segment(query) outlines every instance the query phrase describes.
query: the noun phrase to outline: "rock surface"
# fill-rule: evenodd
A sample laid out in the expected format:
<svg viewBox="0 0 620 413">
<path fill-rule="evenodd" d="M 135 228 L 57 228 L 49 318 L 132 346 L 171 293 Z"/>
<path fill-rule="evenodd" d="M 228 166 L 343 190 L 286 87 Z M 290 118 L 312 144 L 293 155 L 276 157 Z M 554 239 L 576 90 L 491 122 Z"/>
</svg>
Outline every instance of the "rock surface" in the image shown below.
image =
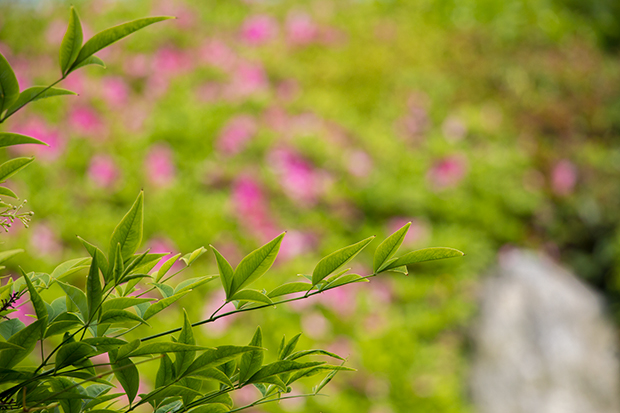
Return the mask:
<svg viewBox="0 0 620 413">
<path fill-rule="evenodd" d="M 601 297 L 571 274 L 548 259 L 535 253 L 513 250 L 502 255 L 497 273 L 486 281 L 483 291 L 479 318 L 473 332 L 474 356 L 471 377 L 472 397 L 479 413 L 620 413 L 620 386 L 617 337 L 615 327 L 606 317 Z"/>
</svg>

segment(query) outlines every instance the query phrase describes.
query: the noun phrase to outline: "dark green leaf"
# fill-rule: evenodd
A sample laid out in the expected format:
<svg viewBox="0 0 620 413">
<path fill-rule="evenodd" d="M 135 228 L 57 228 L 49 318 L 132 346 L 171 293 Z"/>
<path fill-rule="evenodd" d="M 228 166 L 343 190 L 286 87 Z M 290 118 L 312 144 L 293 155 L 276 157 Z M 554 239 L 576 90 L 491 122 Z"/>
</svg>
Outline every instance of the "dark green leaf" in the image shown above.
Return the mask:
<svg viewBox="0 0 620 413">
<path fill-rule="evenodd" d="M 257 383 L 274 376 L 284 373 L 292 372 L 298 370 L 318 366 L 324 364 L 324 362 L 306 362 L 302 363 L 294 361 L 285 360 L 281 360 L 264 366 L 248 380 L 248 383 Z"/>
<path fill-rule="evenodd" d="M 58 283 L 61 287 L 67 296 L 67 299 L 71 301 L 78 309 L 84 321 L 88 320 L 88 303 L 87 298 L 83 291 L 69 284 L 63 283 L 65 282 L 58 281 Z"/>
<path fill-rule="evenodd" d="M 114 285 L 118 285 L 118 284 L 122 277 L 124 271 L 124 267 L 122 255 L 121 246 L 118 242 L 115 247 L 114 261 L 109 263 L 112 265 L 112 274 L 110 279 L 114 281 Z"/>
<path fill-rule="evenodd" d="M 303 282 L 292 282 L 290 283 L 284 284 L 276 288 L 266 295 L 270 298 L 274 298 L 280 296 L 294 293 L 305 292 L 309 290 L 312 286 L 311 284 Z"/>
<path fill-rule="evenodd" d="M 195 408 L 191 409 L 188 413 L 225 413 L 230 411 L 230 409 L 225 405 L 217 403 L 211 403 L 209 404 L 201 405 Z"/>
<path fill-rule="evenodd" d="M 102 311 L 105 312 L 109 310 L 122 309 L 145 303 L 155 300 L 150 298 L 123 297 L 119 297 L 117 298 L 113 298 L 105 301 L 102 306 Z"/>
<path fill-rule="evenodd" d="M 373 236 L 359 242 L 338 250 L 321 259 L 314 269 L 312 276 L 312 284 L 315 285 L 340 267 L 348 262 L 352 259 L 375 238 Z"/>
<path fill-rule="evenodd" d="M 34 161 L 34 158 L 21 157 L 17 158 L 11 159 L 0 165 L 0 183 L 5 181 L 12 176 L 32 162 Z"/>
<path fill-rule="evenodd" d="M 23 144 L 40 144 L 44 145 L 49 146 L 48 144 L 32 137 L 15 133 L 4 132 L 0 132 L 0 148 L 5 147 Z M 22 93 L 25 93 L 30 89 L 28 89 Z"/>
<path fill-rule="evenodd" d="M 232 300 L 249 301 L 268 304 L 273 304 L 272 300 L 266 295 L 257 290 L 245 289 L 247 290 L 242 290 L 235 293 L 231 299 Z"/>
<path fill-rule="evenodd" d="M 36 314 L 38 319 L 48 318 L 48 312 L 44 302 L 29 278 L 25 273 L 23 276 L 28 288 L 31 300 Z M 45 329 L 45 325 L 42 325 L 42 328 Z M 42 334 L 45 332 L 43 330 Z"/>
<path fill-rule="evenodd" d="M 131 208 L 116 227 L 112 235 L 109 246 L 109 262 L 114 264 L 117 244 L 121 245 L 121 253 L 123 261 L 130 259 L 136 251 L 142 239 L 143 229 L 143 192 L 141 191 Z"/>
<path fill-rule="evenodd" d="M 113 355 L 114 360 L 120 360 L 120 359 L 128 357 L 128 355 L 139 347 L 141 343 L 140 339 L 135 339 L 120 347 L 118 351 Z"/>
<path fill-rule="evenodd" d="M 212 249 L 216 259 L 216 261 L 220 275 L 221 282 L 226 294 L 226 298 L 230 299 L 231 294 L 230 293 L 233 277 L 234 272 L 232 267 L 229 263 L 213 245 L 209 245 Z"/>
<path fill-rule="evenodd" d="M 301 357 L 312 355 L 324 355 L 335 358 L 340 360 L 344 360 L 345 359 L 341 357 L 336 354 L 323 350 L 319 349 L 313 349 L 309 350 L 303 350 L 289 355 L 285 357 L 285 359 L 290 360 L 295 360 Z"/>
<path fill-rule="evenodd" d="M 83 36 L 80 20 L 76 10 L 71 6 L 70 13 L 70 17 L 68 27 L 61 44 L 59 54 L 59 61 L 62 74 L 65 75 L 70 67 L 71 67 L 76 60 L 82 46 Z"/>
<path fill-rule="evenodd" d="M 197 371 L 204 369 L 218 366 L 234 359 L 245 352 L 259 350 L 258 348 L 249 346 L 221 346 L 213 350 L 206 350 L 202 355 L 198 356 L 185 372 L 182 376 L 188 376 Z"/>
<path fill-rule="evenodd" d="M 1 352 L 0 353 L 0 368 L 9 369 L 16 365 L 33 351 L 36 343 L 41 337 L 41 326 L 47 324 L 47 319 L 43 318 L 25 327 L 14 334 L 6 341 L 9 343 L 14 344 L 24 349 L 23 350 L 15 349 L 7 349 Z"/>
<path fill-rule="evenodd" d="M 107 284 L 111 280 L 107 277 L 108 271 L 108 261 L 102 250 L 85 240 L 78 236 L 77 237 L 87 250 L 90 256 L 93 257 L 97 256 L 97 261 L 101 271 Z"/>
<path fill-rule="evenodd" d="M 129 357 L 147 356 L 155 354 L 166 353 L 189 352 L 195 352 L 199 350 L 205 350 L 209 348 L 205 347 L 181 343 L 169 342 L 157 342 L 155 343 L 150 343 L 143 345 L 129 354 Z"/>
<path fill-rule="evenodd" d="M 134 400 L 137 394 L 139 385 L 139 373 L 133 362 L 128 358 L 123 358 L 116 361 L 113 365 L 115 372 L 113 373 L 125 391 L 130 403 Z"/>
<path fill-rule="evenodd" d="M 205 368 L 207 369 L 202 369 L 194 372 L 186 376 L 193 377 L 203 379 L 208 379 L 217 381 L 226 385 L 230 387 L 234 387 L 233 383 L 227 375 L 223 372 L 216 368 Z"/>
<path fill-rule="evenodd" d="M 86 284 L 87 293 L 88 315 L 87 322 L 93 319 L 95 314 L 100 307 L 103 296 L 97 259 L 97 255 L 92 260 Z"/>
<path fill-rule="evenodd" d="M 145 320 L 135 314 L 125 310 L 109 310 L 102 314 L 100 319 L 99 324 L 111 324 L 129 322 L 136 322 L 143 323 L 149 325 Z"/>
<path fill-rule="evenodd" d="M 53 97 L 67 95 L 77 95 L 76 93 L 65 89 L 59 88 L 39 86 L 33 86 L 21 92 L 17 100 L 9 107 L 5 116 L 8 117 L 27 104 L 38 100 Z M 13 143 L 11 145 L 23 143 L 31 143 L 48 145 L 45 143 L 29 137 L 25 137 L 32 141 Z"/>
<path fill-rule="evenodd" d="M 187 387 L 182 386 L 178 385 L 172 385 L 162 389 L 156 389 L 151 392 L 142 398 L 141 402 L 148 401 L 156 401 L 162 400 L 168 397 L 181 397 L 188 396 L 199 397 L 203 395 L 200 392 Z"/>
<path fill-rule="evenodd" d="M 241 361 L 239 367 L 239 383 L 243 383 L 256 373 L 262 366 L 264 354 L 263 350 L 256 350 L 254 351 L 246 352 L 241 357 Z M 256 330 L 256 331 L 249 345 L 249 346 L 262 347 L 262 332 L 260 326 Z"/>
<path fill-rule="evenodd" d="M 96 337 L 92 338 L 87 338 L 80 341 L 87 344 L 88 344 L 97 348 L 98 351 L 103 352 L 107 352 L 111 350 L 115 350 L 124 345 L 129 344 L 125 341 L 117 338 L 109 337 Z"/>
<path fill-rule="evenodd" d="M 143 319 L 147 320 L 156 314 L 172 304 L 188 293 L 190 291 L 186 291 L 163 299 L 162 299 L 157 302 L 153 304 L 145 311 Z"/>
<path fill-rule="evenodd" d="M 404 265 L 408 265 L 416 263 L 447 258 L 464 256 L 464 253 L 456 249 L 443 247 L 434 247 L 432 248 L 426 248 L 410 252 L 402 256 L 380 269 L 380 271 L 384 271 L 399 267 Z"/>
<path fill-rule="evenodd" d="M 55 369 L 59 370 L 80 361 L 97 353 L 94 347 L 84 342 L 72 342 L 64 345 L 57 351 L 55 362 Z"/>
<path fill-rule="evenodd" d="M 377 248 L 374 255 L 373 267 L 375 274 L 381 266 L 396 253 L 403 242 L 410 226 L 411 226 L 411 222 L 409 222 L 396 231 L 384 240 Z"/>
<path fill-rule="evenodd" d="M 177 377 L 181 376 L 181 375 L 193 361 L 197 352 L 186 351 L 177 353 L 175 357 L 174 369 Z M 178 343 L 186 344 L 191 345 L 195 345 L 195 339 L 193 334 L 192 327 L 190 322 L 186 310 L 183 311 L 184 317 L 184 323 L 180 334 L 178 339 Z"/>
<path fill-rule="evenodd" d="M 231 296 L 244 287 L 250 284 L 264 274 L 272 265 L 276 258 L 283 238 L 286 233 L 282 233 L 272 240 L 263 246 L 255 250 L 246 256 L 239 264 L 235 270 L 234 273 L 230 291 Z"/>
<path fill-rule="evenodd" d="M 65 312 L 57 316 L 54 320 L 54 322 L 50 323 L 46 331 L 45 336 L 46 338 L 55 335 L 64 333 L 70 330 L 83 324 L 82 320 L 77 316 L 73 314 Z M 62 298 L 63 300 L 66 298 Z"/>
<path fill-rule="evenodd" d="M 173 365 L 170 357 L 166 354 L 164 354 L 161 360 L 159 369 L 157 371 L 155 387 L 159 388 L 172 382 L 175 378 Z"/>
<path fill-rule="evenodd" d="M 0 341 L 0 351 L 8 349 L 23 350 L 23 347 L 11 343 Z"/>
<path fill-rule="evenodd" d="M 123 38 L 131 34 L 136 31 L 154 23 L 172 18 L 173 17 L 150 17 L 136 20 L 113 27 L 96 34 L 83 45 L 74 63 L 69 71 L 75 70 L 75 67 L 94 54 L 98 51 Z"/>
<path fill-rule="evenodd" d="M 0 115 L 19 97 L 19 85 L 16 76 L 6 58 L 0 52 Z"/>
</svg>

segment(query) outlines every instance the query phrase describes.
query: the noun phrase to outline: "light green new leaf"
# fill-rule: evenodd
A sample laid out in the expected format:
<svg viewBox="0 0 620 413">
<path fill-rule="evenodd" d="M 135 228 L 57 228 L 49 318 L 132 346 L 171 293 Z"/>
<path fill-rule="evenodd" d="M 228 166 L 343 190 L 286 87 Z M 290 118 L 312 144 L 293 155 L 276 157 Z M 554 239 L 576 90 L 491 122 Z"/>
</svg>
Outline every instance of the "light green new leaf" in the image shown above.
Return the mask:
<svg viewBox="0 0 620 413">
<path fill-rule="evenodd" d="M 345 359 L 334 353 L 319 349 L 312 349 L 310 350 L 303 350 L 290 354 L 285 357 L 286 360 L 295 360 L 302 357 L 312 355 L 323 355 L 335 358 L 341 360 Z"/>
<path fill-rule="evenodd" d="M 73 64 L 68 72 L 75 70 L 82 62 L 100 50 L 121 39 L 149 25 L 165 20 L 173 18 L 174 17 L 150 17 L 136 20 L 112 27 L 96 34 L 84 44 Z"/>
<path fill-rule="evenodd" d="M 313 389 L 314 394 L 318 394 L 335 376 L 338 372 L 340 370 L 336 369 L 331 372 L 314 388 Z"/>
<path fill-rule="evenodd" d="M 16 255 L 25 251 L 22 249 L 12 249 L 14 250 L 9 250 L 0 252 L 0 263 L 3 263 L 11 258 Z"/>
<path fill-rule="evenodd" d="M 8 188 L 4 187 L 0 187 L 0 196 L 4 196 L 13 197 L 11 198 L 17 199 L 18 197 L 13 191 Z"/>
<path fill-rule="evenodd" d="M 181 298 L 185 295 L 189 293 L 189 290 L 181 293 L 162 299 L 153 304 L 145 311 L 143 319 L 147 320 L 156 314 L 172 304 Z"/>
<path fill-rule="evenodd" d="M 227 300 L 230 299 L 231 294 L 230 293 L 233 277 L 234 272 L 232 267 L 229 263 L 217 249 L 213 245 L 209 245 L 212 249 L 215 256 L 219 272 L 222 285 L 225 291 Z"/>
<path fill-rule="evenodd" d="M 175 356 L 174 370 L 177 378 L 181 376 L 181 375 L 194 360 L 196 353 L 195 351 L 186 351 L 182 352 L 178 352 Z M 191 325 L 186 310 L 183 311 L 184 317 L 184 323 L 177 342 L 183 344 L 192 345 L 196 344 Z"/>
<path fill-rule="evenodd" d="M 0 183 L 5 181 L 12 176 L 32 162 L 35 161 L 33 157 L 22 157 L 18 158 L 11 159 L 0 165 Z"/>
<path fill-rule="evenodd" d="M 314 269 L 312 276 L 312 284 L 315 285 L 340 267 L 348 262 L 352 259 L 376 237 L 372 236 L 359 242 L 338 250 L 321 259 Z"/>
<path fill-rule="evenodd" d="M 47 319 L 43 318 L 23 328 L 12 335 L 7 341 L 9 343 L 20 347 L 23 349 L 7 349 L 1 352 L 0 353 L 0 369 L 9 369 L 16 365 L 33 351 L 36 343 L 41 337 L 42 325 L 47 324 Z M 1 324 L 9 323 L 6 321 Z"/>
<path fill-rule="evenodd" d="M 235 270 L 234 273 L 230 291 L 231 296 L 241 289 L 254 281 L 264 274 L 272 265 L 276 258 L 283 238 L 286 233 L 282 233 L 272 240 L 263 246 L 255 250 L 246 256 L 239 264 Z"/>
<path fill-rule="evenodd" d="M 158 283 L 172 267 L 176 262 L 181 255 L 181 253 L 178 253 L 164 262 L 157 272 L 154 275 L 156 283 L 157 281 Z"/>
<path fill-rule="evenodd" d="M 69 300 L 77 307 L 84 322 L 88 319 L 88 301 L 86 296 L 83 291 L 78 288 L 60 281 L 57 281 L 67 296 L 68 301 Z"/>
<path fill-rule="evenodd" d="M 61 88 L 38 86 L 34 86 L 29 88 L 28 88 L 21 92 L 17 100 L 8 108 L 5 116 L 8 117 L 19 110 L 21 108 L 29 103 L 39 100 L 52 97 L 67 95 L 77 95 L 77 93 Z M 25 143 L 35 143 L 48 145 L 43 142 L 40 141 L 36 142 L 22 142 Z"/>
<path fill-rule="evenodd" d="M 106 300 L 102 305 L 102 311 L 105 312 L 109 310 L 122 309 L 149 302 L 155 300 L 150 298 L 123 297 L 119 297 Z"/>
<path fill-rule="evenodd" d="M 9 107 L 19 96 L 19 85 L 16 76 L 6 58 L 0 52 L 0 116 L 2 115 L 3 111 Z"/>
<path fill-rule="evenodd" d="M 179 294 L 179 293 L 191 290 L 211 281 L 218 276 L 203 276 L 201 277 L 197 277 L 185 280 L 177 285 L 174 290 L 173 294 Z"/>
<path fill-rule="evenodd" d="M 120 243 L 117 243 L 115 248 L 114 261 L 109 263 L 112 267 L 110 280 L 113 280 L 115 285 L 117 285 L 121 279 L 124 271 L 124 267 L 122 255 L 121 247 Z"/>
<path fill-rule="evenodd" d="M 149 253 L 144 256 L 139 264 L 140 265 L 135 266 L 131 273 L 140 273 L 147 274 L 158 264 L 162 257 L 168 255 L 168 253 Z"/>
<path fill-rule="evenodd" d="M 308 283 L 302 282 L 293 282 L 291 283 L 287 283 L 275 288 L 275 289 L 268 293 L 267 296 L 270 298 L 274 298 L 280 296 L 294 293 L 305 292 L 309 290 L 312 285 Z"/>
<path fill-rule="evenodd" d="M 317 366 L 324 364 L 324 362 L 306 362 L 302 363 L 288 360 L 281 360 L 264 366 L 247 381 L 249 383 L 258 383 L 277 375 Z"/>
<path fill-rule="evenodd" d="M 257 350 L 244 353 L 241 357 L 241 361 L 239 367 L 239 383 L 243 383 L 256 373 L 261 367 L 263 362 L 264 354 L 263 350 Z M 248 346 L 262 347 L 262 332 L 260 326 L 256 330 L 254 336 Z"/>
<path fill-rule="evenodd" d="M 286 384 L 289 385 L 293 383 L 303 377 L 308 377 L 327 371 L 333 372 L 336 371 L 357 371 L 354 369 L 342 366 L 326 365 L 318 366 L 303 370 L 299 370 L 294 373 L 287 379 Z"/>
<path fill-rule="evenodd" d="M 395 254 L 403 242 L 410 226 L 411 226 L 411 222 L 406 224 L 384 240 L 377 248 L 374 255 L 373 270 L 376 273 L 379 268 L 389 259 Z"/>
<path fill-rule="evenodd" d="M 83 342 L 71 342 L 61 346 L 56 354 L 55 363 L 55 369 L 56 371 L 73 364 L 81 361 L 84 359 L 94 355 L 97 353 L 95 347 Z"/>
<path fill-rule="evenodd" d="M 204 353 L 197 357 L 183 374 L 182 376 L 188 376 L 199 370 L 215 367 L 234 359 L 245 352 L 253 351 L 262 349 L 251 346 L 221 346 L 213 350 L 206 350 Z"/>
<path fill-rule="evenodd" d="M 272 300 L 268 296 L 257 290 L 248 289 L 242 290 L 234 294 L 231 300 L 248 301 L 267 304 L 273 304 Z"/>
<path fill-rule="evenodd" d="M 114 374 L 117 379 L 125 391 L 130 403 L 134 400 L 137 394 L 139 385 L 139 373 L 133 362 L 127 358 L 123 358 L 116 361 L 112 366 L 115 370 Z"/>
<path fill-rule="evenodd" d="M 48 144 L 32 137 L 20 134 L 14 133 L 4 132 L 0 132 L 0 148 L 5 147 L 23 144 L 39 144 L 49 146 Z M 22 93 L 25 93 L 28 89 Z"/>
<path fill-rule="evenodd" d="M 405 265 L 447 258 L 464 256 L 464 253 L 456 249 L 443 247 L 434 247 L 432 248 L 426 248 L 410 252 L 398 258 L 382 268 L 378 271 L 384 271 Z"/>
<path fill-rule="evenodd" d="M 48 312 L 44 302 L 29 278 L 28 275 L 24 274 L 23 277 L 27 285 L 31 300 L 36 314 L 38 319 L 48 318 Z M 43 330 L 45 327 L 45 325 L 42 325 Z M 44 335 L 44 331 L 42 331 L 42 335 Z"/>
<path fill-rule="evenodd" d="M 324 291 L 331 289 L 344 285 L 356 282 L 369 282 L 368 279 L 357 274 L 348 274 L 340 277 L 326 285 L 323 289 Z"/>
<path fill-rule="evenodd" d="M 117 244 L 120 244 L 122 258 L 124 262 L 131 258 L 139 246 L 142 239 L 143 231 L 143 192 L 141 191 L 131 208 L 116 227 L 112 235 L 109 246 L 109 264 L 113 265 L 117 251 Z"/>
<path fill-rule="evenodd" d="M 199 346 L 188 344 L 172 342 L 158 342 L 154 343 L 150 343 L 143 345 L 127 355 L 131 357 L 148 356 L 153 354 L 187 352 L 193 352 L 210 349 L 207 347 Z"/>
<path fill-rule="evenodd" d="M 135 314 L 125 310 L 109 310 L 102 314 L 100 319 L 99 324 L 111 324 L 129 322 L 136 322 L 143 323 L 149 325 L 145 320 Z"/>
<path fill-rule="evenodd" d="M 209 379 L 217 381 L 226 385 L 230 387 L 234 387 L 233 383 L 227 375 L 223 372 L 216 368 L 209 368 L 205 369 L 198 370 L 186 376 L 191 377 L 203 379 Z"/>
<path fill-rule="evenodd" d="M 195 250 L 191 253 L 185 254 L 182 258 L 181 256 L 181 260 L 185 262 L 187 266 L 189 266 L 198 258 L 204 254 L 207 250 L 202 245 L 201 247 Z"/>
<path fill-rule="evenodd" d="M 59 54 L 59 61 L 63 77 L 76 60 L 82 46 L 83 38 L 83 33 L 79 17 L 74 7 L 71 7 L 68 27 L 61 44 Z"/>
<path fill-rule="evenodd" d="M 106 282 L 106 284 L 110 282 L 108 275 L 108 261 L 102 250 L 82 238 L 78 236 L 78 238 L 83 245 L 87 250 L 90 256 L 93 257 L 97 256 L 97 260 L 98 264 Z"/>
<path fill-rule="evenodd" d="M 103 295 L 99 271 L 99 266 L 97 262 L 97 255 L 92 260 L 88 276 L 87 277 L 86 287 L 88 310 L 88 316 L 87 321 L 93 320 L 95 313 L 100 307 Z"/>
<path fill-rule="evenodd" d="M 287 358 L 294 350 L 296 346 L 301 335 L 301 333 L 299 333 L 293 337 L 286 345 L 283 345 L 285 338 L 284 336 L 283 339 L 281 347 L 279 351 L 279 355 L 278 356 L 279 360 L 283 360 Z"/>
<path fill-rule="evenodd" d="M 167 354 L 164 354 L 161 360 L 159 368 L 157 372 L 156 377 L 155 387 L 159 388 L 172 382 L 175 378 L 174 374 L 174 370 L 172 362 L 170 358 Z"/>
</svg>

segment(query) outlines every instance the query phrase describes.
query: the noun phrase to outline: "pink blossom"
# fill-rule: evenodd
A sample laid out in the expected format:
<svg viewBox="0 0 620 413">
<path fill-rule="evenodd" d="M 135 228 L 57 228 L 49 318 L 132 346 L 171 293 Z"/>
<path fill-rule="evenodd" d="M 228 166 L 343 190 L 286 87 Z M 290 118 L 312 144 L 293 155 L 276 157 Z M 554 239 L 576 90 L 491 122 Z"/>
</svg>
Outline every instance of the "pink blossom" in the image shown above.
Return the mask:
<svg viewBox="0 0 620 413">
<path fill-rule="evenodd" d="M 265 110 L 263 117 L 263 122 L 271 129 L 276 132 L 284 134 L 289 130 L 290 123 L 288 115 L 285 110 L 280 107 L 276 106 L 272 106 Z"/>
<path fill-rule="evenodd" d="M 329 322 L 321 313 L 317 312 L 310 312 L 302 315 L 301 323 L 302 329 L 307 336 L 314 339 L 321 339 L 328 335 L 331 329 L 331 326 Z"/>
<path fill-rule="evenodd" d="M 210 337 L 215 336 L 220 336 L 224 334 L 237 316 L 238 315 L 232 315 L 230 316 L 222 317 L 213 322 L 204 325 L 205 334 Z M 220 289 L 210 295 L 206 301 L 202 311 L 202 319 L 209 319 L 217 309 L 224 304 L 226 299 L 224 291 Z M 218 312 L 218 314 L 223 314 L 234 310 L 235 308 L 232 302 L 225 304 Z"/>
<path fill-rule="evenodd" d="M 238 64 L 232 74 L 232 77 L 225 91 L 225 97 L 231 100 L 243 99 L 255 94 L 266 91 L 269 85 L 268 84 L 267 76 L 263 67 L 259 64 L 246 62 Z"/>
<path fill-rule="evenodd" d="M 286 23 L 287 40 L 292 44 L 297 45 L 306 45 L 313 42 L 317 38 L 318 28 L 310 15 L 302 12 L 293 12 L 288 15 Z"/>
<path fill-rule="evenodd" d="M 115 183 L 116 183 L 120 175 L 117 167 L 114 161 L 111 157 L 103 155 L 95 155 L 91 160 L 88 172 L 89 177 L 97 186 L 107 188 L 111 187 Z"/>
<path fill-rule="evenodd" d="M 192 61 L 189 55 L 182 50 L 171 47 L 165 47 L 158 50 L 155 55 L 153 61 L 153 69 L 157 72 L 162 72 L 172 74 L 178 74 L 183 73 L 191 69 Z"/>
<path fill-rule="evenodd" d="M 280 184 L 290 198 L 306 206 L 312 206 L 317 202 L 318 198 L 322 191 L 322 186 L 321 177 L 310 164 L 297 153 L 288 149 L 281 148 L 273 150 L 269 155 L 269 162 L 279 176 Z"/>
<path fill-rule="evenodd" d="M 355 313 L 357 306 L 357 302 L 356 298 L 359 285 L 349 285 L 325 291 L 318 296 L 318 301 L 337 314 L 340 318 L 345 318 L 349 317 Z"/>
<path fill-rule="evenodd" d="M 129 93 L 129 88 L 127 84 L 121 78 L 115 77 L 107 77 L 103 79 L 102 86 L 102 96 L 109 106 L 114 107 L 119 107 L 124 105 L 127 101 Z"/>
<path fill-rule="evenodd" d="M 280 249 L 279 257 L 283 259 L 290 259 L 309 251 L 316 242 L 315 237 L 311 234 L 301 232 L 294 230 L 289 230 L 283 240 Z"/>
<path fill-rule="evenodd" d="M 93 109 L 85 107 L 76 107 L 69 112 L 69 122 L 73 129 L 84 134 L 96 134 L 100 133 L 104 125 L 100 117 Z"/>
<path fill-rule="evenodd" d="M 395 217 L 390 220 L 386 230 L 390 235 L 402 227 L 408 222 L 412 222 L 403 242 L 403 246 L 409 246 L 419 244 L 427 241 L 430 236 L 431 230 L 430 224 L 422 218 L 411 218 Z"/>
<path fill-rule="evenodd" d="M 212 103 L 217 102 L 220 98 L 221 93 L 221 89 L 222 89 L 220 84 L 216 82 L 209 82 L 202 85 L 197 88 L 197 99 L 204 103 Z"/>
<path fill-rule="evenodd" d="M 466 159 L 460 156 L 449 156 L 436 162 L 427 173 L 426 177 L 428 182 L 436 189 L 440 190 L 443 189 L 456 186 L 465 176 L 467 172 L 467 164 Z"/>
<path fill-rule="evenodd" d="M 38 254 L 46 256 L 55 257 L 62 253 L 62 245 L 58 237 L 50 226 L 44 223 L 38 223 L 37 225 L 31 228 L 30 235 L 30 244 L 33 250 Z"/>
<path fill-rule="evenodd" d="M 442 131 L 446 140 L 452 142 L 456 142 L 462 140 L 465 136 L 467 132 L 467 128 L 465 124 L 458 118 L 454 116 L 448 116 L 444 121 L 442 125 Z"/>
<path fill-rule="evenodd" d="M 248 115 L 238 115 L 228 121 L 221 131 L 216 144 L 219 150 L 227 154 L 234 154 L 238 153 L 244 149 L 247 143 L 256 133 L 257 127 L 255 119 Z"/>
<path fill-rule="evenodd" d="M 31 154 L 35 155 L 41 159 L 49 160 L 53 160 L 59 157 L 65 149 L 65 141 L 61 139 L 61 135 L 57 131 L 50 128 L 42 118 L 34 117 L 29 119 L 24 123 L 13 128 L 13 132 L 22 134 L 36 138 L 44 142 L 50 146 L 40 145 L 19 145 L 12 148 L 13 151 L 22 154 Z"/>
<path fill-rule="evenodd" d="M 169 185 L 174 180 L 176 173 L 176 169 L 173 160 L 173 153 L 169 146 L 162 144 L 156 144 L 151 147 L 145 159 L 145 167 L 147 176 L 150 182 L 157 186 L 161 187 Z"/>
<path fill-rule="evenodd" d="M 237 56 L 223 41 L 213 39 L 206 42 L 200 49 L 198 53 L 201 60 L 204 63 L 227 71 L 232 70 L 237 61 Z"/>
<path fill-rule="evenodd" d="M 290 102 L 295 100 L 299 96 L 301 89 L 297 81 L 291 79 L 287 79 L 289 80 L 285 80 L 278 84 L 276 92 L 277 98 L 281 101 L 286 102 Z"/>
<path fill-rule="evenodd" d="M 63 39 L 67 29 L 67 24 L 65 21 L 58 19 L 54 19 L 48 26 L 46 30 L 45 37 L 49 44 L 56 46 L 60 45 Z"/>
<path fill-rule="evenodd" d="M 552 190 L 556 195 L 565 196 L 572 193 L 577 182 L 578 172 L 576 166 L 571 162 L 567 160 L 560 160 L 554 167 L 552 171 L 551 184 Z"/>
<path fill-rule="evenodd" d="M 265 15 L 255 15 L 246 19 L 243 24 L 241 30 L 241 38 L 247 43 L 251 45 L 260 45 L 268 42 L 272 40 L 276 37 L 278 30 L 277 22 L 272 17 Z"/>
<path fill-rule="evenodd" d="M 251 178 L 246 176 L 241 176 L 235 183 L 233 187 L 232 200 L 236 214 L 243 223 L 263 240 L 271 239 L 280 232 L 269 217 L 267 201 L 258 183 Z"/>
<path fill-rule="evenodd" d="M 13 305 L 14 312 L 7 316 L 12 319 L 17 319 L 26 325 L 33 323 L 37 319 L 30 316 L 35 314 L 35 312 L 31 302 L 28 300 L 28 296 L 26 295 L 19 298 Z"/>
<path fill-rule="evenodd" d="M 86 87 L 86 80 L 84 74 L 80 71 L 74 72 L 64 80 L 63 79 L 62 87 L 66 89 L 70 90 L 78 94 L 84 94 Z"/>
<path fill-rule="evenodd" d="M 347 162 L 347 168 L 350 174 L 358 178 L 363 178 L 368 176 L 372 170 L 373 166 L 373 162 L 371 157 L 364 151 L 360 150 L 354 150 L 348 153 Z"/>
<path fill-rule="evenodd" d="M 134 54 L 136 55 L 125 56 L 123 63 L 123 67 L 126 74 L 137 78 L 146 77 L 151 71 L 151 64 L 147 55 L 143 54 Z"/>
</svg>

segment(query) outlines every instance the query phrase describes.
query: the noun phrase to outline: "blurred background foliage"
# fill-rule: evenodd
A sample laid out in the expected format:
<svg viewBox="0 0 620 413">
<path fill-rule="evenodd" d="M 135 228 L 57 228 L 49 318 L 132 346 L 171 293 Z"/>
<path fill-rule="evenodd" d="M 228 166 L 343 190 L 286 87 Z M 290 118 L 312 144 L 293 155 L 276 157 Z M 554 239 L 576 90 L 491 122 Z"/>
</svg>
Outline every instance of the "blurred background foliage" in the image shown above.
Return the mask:
<svg viewBox="0 0 620 413">
<path fill-rule="evenodd" d="M 17 148 L 8 155 L 35 154 L 37 161 L 9 182 L 37 213 L 31 227 L 2 234 L 3 249 L 24 248 L 28 251 L 12 263 L 28 270 L 51 271 L 59 261 L 85 255 L 76 234 L 104 248 L 111 232 L 142 187 L 145 191 L 145 245 L 153 252 L 187 252 L 212 243 L 233 262 L 283 230 L 288 230 L 276 267 L 257 286 L 267 288 L 310 271 L 321 256 L 373 234 L 383 237 L 409 220 L 413 222 L 405 247 L 448 246 L 466 251 L 466 258 L 412 267 L 410 276 L 383 276 L 368 284 L 331 291 L 315 301 L 222 320 L 201 330 L 203 343 L 246 344 L 260 322 L 268 348 L 276 348 L 282 334 L 305 333 L 300 344 L 307 348 L 321 346 L 347 357 L 358 373 L 340 374 L 328 390 L 333 396 L 266 407 L 265 411 L 321 412 L 467 412 L 467 327 L 474 313 L 479 279 L 506 247 L 521 246 L 547 251 L 608 296 L 614 310 L 620 301 L 620 107 L 618 49 L 620 38 L 620 7 L 616 1 L 533 0 L 297 1 L 74 1 L 88 37 L 104 27 L 147 15 L 175 15 L 179 20 L 157 24 L 99 54 L 109 68 L 88 68 L 73 74 L 60 85 L 81 96 L 37 102 L 8 121 L 2 130 L 29 134 L 50 144 L 49 148 Z M 57 51 L 68 21 L 68 1 L 0 1 L 0 50 L 14 67 L 22 87 L 48 84 L 57 78 Z M 196 321 L 223 301 L 219 286 L 212 282 L 194 293 L 192 301 L 180 303 Z M 205 255 L 184 277 L 217 272 L 212 257 Z M 359 274 L 371 273 L 371 248 L 356 263 Z M 170 315 L 170 326 L 182 321 Z"/>
</svg>

